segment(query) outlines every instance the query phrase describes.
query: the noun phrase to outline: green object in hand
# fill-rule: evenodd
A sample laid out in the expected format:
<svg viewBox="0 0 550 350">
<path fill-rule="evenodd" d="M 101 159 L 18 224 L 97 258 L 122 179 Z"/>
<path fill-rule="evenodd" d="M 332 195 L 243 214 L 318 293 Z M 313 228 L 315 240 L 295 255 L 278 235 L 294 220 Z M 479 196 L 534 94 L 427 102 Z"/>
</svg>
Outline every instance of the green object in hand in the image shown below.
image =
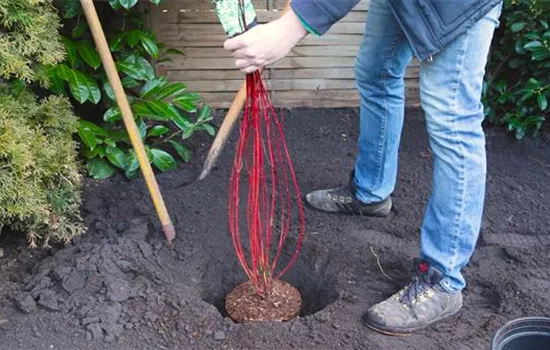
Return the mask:
<svg viewBox="0 0 550 350">
<path fill-rule="evenodd" d="M 211 0 L 214 6 L 214 10 L 227 35 L 233 37 L 244 32 L 245 30 L 256 22 L 256 13 L 251 0 Z M 246 27 L 243 21 L 243 10 L 245 15 Z"/>
</svg>

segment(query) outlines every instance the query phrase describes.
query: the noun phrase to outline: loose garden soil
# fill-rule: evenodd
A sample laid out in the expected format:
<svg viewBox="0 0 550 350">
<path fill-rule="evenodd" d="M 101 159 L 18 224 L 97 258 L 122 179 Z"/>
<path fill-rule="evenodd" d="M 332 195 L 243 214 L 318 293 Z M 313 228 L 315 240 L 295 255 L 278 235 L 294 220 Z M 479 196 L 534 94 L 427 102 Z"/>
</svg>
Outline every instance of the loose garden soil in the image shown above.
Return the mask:
<svg viewBox="0 0 550 350">
<path fill-rule="evenodd" d="M 487 128 L 488 180 L 485 212 L 481 236 L 473 259 L 464 272 L 468 282 L 464 307 L 459 315 L 411 336 L 391 337 L 375 333 L 361 324 L 361 317 L 368 307 L 386 298 L 409 280 L 412 259 L 419 251 L 419 230 L 431 183 L 431 155 L 422 113 L 412 108 L 407 114 L 400 156 L 399 180 L 394 196 L 395 208 L 387 219 L 332 215 L 307 209 L 307 238 L 297 263 L 283 279 L 299 289 L 303 300 L 300 316 L 287 322 L 236 323 L 227 316 L 224 304 L 225 296 L 245 279 L 234 253 L 227 225 L 227 193 L 235 136 L 223 153 L 216 169 L 203 181 L 194 183 L 211 140 L 200 137 L 192 142 L 196 153 L 193 161 L 176 171 L 158 175 L 158 180 L 177 230 L 177 236 L 171 247 L 166 244 L 143 180 L 128 181 L 121 176 L 102 181 L 86 181 L 82 214 L 89 228 L 88 232 L 68 246 L 32 251 L 17 235 L 3 234 L 0 245 L 0 350 L 62 349 L 66 350 L 125 349 L 369 349 L 373 350 L 420 349 L 489 349 L 492 336 L 507 321 L 521 316 L 550 315 L 550 134 L 547 130 L 539 138 L 517 142 L 500 128 Z M 302 192 L 345 183 L 354 160 L 358 130 L 357 109 L 294 109 L 285 114 L 285 130 Z"/>
</svg>

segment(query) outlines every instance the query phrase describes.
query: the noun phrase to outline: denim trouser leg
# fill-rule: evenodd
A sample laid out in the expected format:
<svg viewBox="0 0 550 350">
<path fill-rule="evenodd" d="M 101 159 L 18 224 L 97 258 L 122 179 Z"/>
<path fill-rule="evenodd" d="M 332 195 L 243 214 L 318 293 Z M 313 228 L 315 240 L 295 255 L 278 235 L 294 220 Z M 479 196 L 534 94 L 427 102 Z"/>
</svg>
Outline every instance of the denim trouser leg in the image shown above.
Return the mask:
<svg viewBox="0 0 550 350">
<path fill-rule="evenodd" d="M 420 79 L 421 103 L 425 113 L 431 148 L 434 154 L 433 167 L 432 191 L 426 211 L 421 231 L 421 244 L 422 256 L 444 272 L 445 277 L 441 286 L 448 291 L 460 291 L 466 286 L 461 271 L 473 254 L 480 230 L 484 201 L 486 169 L 485 136 L 481 125 L 484 119 L 482 103 L 480 101 L 487 57 L 495 28 L 498 26 L 501 6 L 498 6 L 474 25 L 471 29 L 434 57 L 434 61 L 421 63 Z"/>
<path fill-rule="evenodd" d="M 479 233 L 484 200 L 486 167 L 484 134 L 481 126 L 483 114 L 480 96 L 487 55 L 500 12 L 500 5 L 443 50 L 430 62 L 421 63 L 420 89 L 422 106 L 425 113 L 431 148 L 434 154 L 433 187 L 421 230 L 421 257 L 429 261 L 446 275 L 441 286 L 449 291 L 462 290 L 466 283 L 460 271 L 468 262 L 473 252 Z M 357 198 L 365 202 L 379 201 L 389 196 L 394 190 L 397 173 L 398 150 L 404 115 L 404 76 L 406 68 L 413 56 L 413 52 L 393 15 L 386 0 L 371 0 L 364 36 L 356 62 L 356 77 L 358 90 L 361 97 L 359 151 L 355 166 L 355 181 L 358 190 Z"/>
<path fill-rule="evenodd" d="M 407 67 L 413 56 L 413 52 L 403 32 L 399 26 L 386 0 L 372 0 L 369 8 L 364 35 L 356 61 L 355 72 L 358 90 L 361 98 L 360 119 L 360 133 L 358 143 L 359 151 L 355 166 L 355 181 L 358 190 L 357 197 L 364 202 L 380 201 L 389 196 L 394 189 L 397 172 L 398 151 L 404 115 L 404 77 Z"/>
</svg>

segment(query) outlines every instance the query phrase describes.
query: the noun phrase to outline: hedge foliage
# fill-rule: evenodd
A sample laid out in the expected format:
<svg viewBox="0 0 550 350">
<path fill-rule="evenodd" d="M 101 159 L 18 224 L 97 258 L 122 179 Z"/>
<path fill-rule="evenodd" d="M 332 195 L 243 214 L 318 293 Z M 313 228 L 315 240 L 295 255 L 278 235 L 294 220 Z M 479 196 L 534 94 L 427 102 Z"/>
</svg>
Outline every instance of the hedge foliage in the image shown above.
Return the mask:
<svg viewBox="0 0 550 350">
<path fill-rule="evenodd" d="M 497 32 L 494 40 L 489 62 L 487 78 L 484 87 L 484 101 L 486 117 L 489 122 L 505 125 L 509 131 L 514 133 L 517 139 L 523 139 L 527 134 L 536 135 L 541 129 L 548 116 L 548 100 L 550 100 L 550 1 L 544 0 L 505 0 L 503 13 L 501 17 L 501 26 Z"/>
<path fill-rule="evenodd" d="M 84 230 L 79 209 L 81 200 L 80 189 L 82 178 L 77 160 L 77 144 L 73 139 L 78 127 L 78 118 L 74 115 L 68 99 L 56 96 L 39 98 L 29 90 L 33 84 L 49 85 L 45 73 L 47 66 L 55 64 L 64 59 L 64 49 L 58 33 L 59 19 L 49 0 L 1 0 L 0 5 L 0 230 L 7 225 L 13 230 L 26 234 L 31 246 L 36 246 L 39 241 L 46 245 L 53 240 L 67 242 Z"/>
</svg>

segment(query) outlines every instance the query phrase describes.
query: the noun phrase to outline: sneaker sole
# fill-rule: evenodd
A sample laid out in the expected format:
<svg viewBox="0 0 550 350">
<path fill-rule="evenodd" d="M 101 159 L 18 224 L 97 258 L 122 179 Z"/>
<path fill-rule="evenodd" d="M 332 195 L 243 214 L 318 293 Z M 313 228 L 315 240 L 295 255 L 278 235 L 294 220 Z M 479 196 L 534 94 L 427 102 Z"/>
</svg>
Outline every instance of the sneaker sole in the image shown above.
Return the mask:
<svg viewBox="0 0 550 350">
<path fill-rule="evenodd" d="M 456 315 L 460 312 L 460 309 L 456 311 L 442 316 L 436 319 L 429 323 L 425 326 L 421 327 L 408 328 L 398 329 L 376 325 L 369 323 L 367 319 L 363 322 L 365 326 L 377 332 L 385 335 L 394 336 L 409 336 L 413 333 L 417 331 L 425 329 L 432 325 L 445 319 L 448 319 Z"/>
<path fill-rule="evenodd" d="M 343 214 L 355 216 L 383 217 L 385 217 L 389 215 L 393 206 L 393 203 L 390 197 L 387 202 L 388 203 L 381 204 L 380 207 L 372 209 L 372 211 L 365 213 L 360 213 L 344 211 L 329 211 L 321 209 L 313 205 L 304 197 L 304 201 L 309 208 L 319 212 L 337 214 Z"/>
</svg>

